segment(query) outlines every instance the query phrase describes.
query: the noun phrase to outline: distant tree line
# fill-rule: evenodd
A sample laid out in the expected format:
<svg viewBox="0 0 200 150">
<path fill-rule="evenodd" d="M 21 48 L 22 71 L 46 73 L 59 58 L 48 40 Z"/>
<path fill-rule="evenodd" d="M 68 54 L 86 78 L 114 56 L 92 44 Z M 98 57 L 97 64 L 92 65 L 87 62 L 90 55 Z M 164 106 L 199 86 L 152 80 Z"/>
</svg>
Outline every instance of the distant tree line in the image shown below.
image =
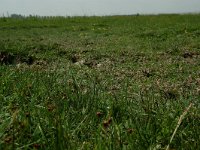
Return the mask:
<svg viewBox="0 0 200 150">
<path fill-rule="evenodd" d="M 24 18 L 26 17 L 20 14 L 11 14 L 10 17 L 13 18 Z"/>
<path fill-rule="evenodd" d="M 14 18 L 18 19 L 33 18 L 38 18 L 36 19 L 40 18 L 43 19 L 44 18 L 48 18 L 46 19 L 51 18 L 58 18 L 59 17 L 64 18 L 68 17 L 67 18 L 71 16 L 65 16 L 67 17 L 61 16 L 45 16 L 33 15 L 29 14 L 31 15 L 24 15 L 18 14 L 12 13 L 14 14 L 10 14 L 6 13 L 8 14 L 6 15 L 2 14 L 4 15 L 0 16 L 0 18 Z"/>
</svg>

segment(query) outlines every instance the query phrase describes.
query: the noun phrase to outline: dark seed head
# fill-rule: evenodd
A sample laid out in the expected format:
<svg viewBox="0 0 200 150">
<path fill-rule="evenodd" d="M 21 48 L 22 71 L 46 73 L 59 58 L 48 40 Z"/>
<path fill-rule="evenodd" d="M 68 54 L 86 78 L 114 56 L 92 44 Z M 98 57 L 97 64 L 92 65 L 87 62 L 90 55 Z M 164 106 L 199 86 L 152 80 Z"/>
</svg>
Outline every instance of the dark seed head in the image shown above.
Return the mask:
<svg viewBox="0 0 200 150">
<path fill-rule="evenodd" d="M 127 129 L 127 131 L 129 134 L 133 133 L 134 130 L 132 128 L 128 128 L 130 129 Z"/>
<path fill-rule="evenodd" d="M 103 114 L 104 113 L 98 112 L 96 113 L 97 117 L 101 117 Z"/>
<path fill-rule="evenodd" d="M 106 119 L 103 123 L 103 127 L 106 128 L 110 127 L 109 126 L 108 120 L 107 122 Z"/>
</svg>

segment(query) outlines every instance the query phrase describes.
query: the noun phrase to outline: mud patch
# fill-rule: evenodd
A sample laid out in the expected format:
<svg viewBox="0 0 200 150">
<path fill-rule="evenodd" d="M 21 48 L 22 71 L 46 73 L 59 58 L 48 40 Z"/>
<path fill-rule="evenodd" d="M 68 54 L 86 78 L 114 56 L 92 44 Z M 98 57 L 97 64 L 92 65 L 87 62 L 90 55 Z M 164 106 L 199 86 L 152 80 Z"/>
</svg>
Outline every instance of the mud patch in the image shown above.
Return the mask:
<svg viewBox="0 0 200 150">
<path fill-rule="evenodd" d="M 69 58 L 72 63 L 76 63 L 79 62 L 80 56 L 81 55 L 75 54 L 73 56 L 72 54 Z"/>
<path fill-rule="evenodd" d="M 181 55 L 185 58 L 194 58 L 200 55 L 200 54 L 196 52 L 191 52 L 187 51 L 185 52 Z"/>
<path fill-rule="evenodd" d="M 3 64 L 10 65 L 8 64 L 13 64 L 14 63 L 14 59 L 15 59 L 14 55 L 6 52 L 0 52 L 0 63 Z"/>
<path fill-rule="evenodd" d="M 28 56 L 21 54 L 15 54 L 7 52 L 0 52 L 0 64 L 3 65 L 1 64 L 10 65 L 15 65 L 19 63 L 26 63 L 28 65 L 32 65 L 36 59 L 36 58 L 32 56 Z"/>
<path fill-rule="evenodd" d="M 98 61 L 92 60 L 87 60 L 89 61 L 84 61 L 86 62 L 82 63 L 88 67 L 92 68 L 96 67 L 98 63 L 96 62 Z"/>
</svg>

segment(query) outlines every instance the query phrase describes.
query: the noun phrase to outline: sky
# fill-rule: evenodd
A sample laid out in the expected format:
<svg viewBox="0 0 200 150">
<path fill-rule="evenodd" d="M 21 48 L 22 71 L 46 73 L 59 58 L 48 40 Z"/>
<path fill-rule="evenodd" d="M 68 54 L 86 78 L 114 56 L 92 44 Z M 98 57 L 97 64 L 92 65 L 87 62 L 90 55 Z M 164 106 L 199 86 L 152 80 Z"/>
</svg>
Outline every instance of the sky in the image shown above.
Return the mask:
<svg viewBox="0 0 200 150">
<path fill-rule="evenodd" d="M 88 16 L 95 15 L 99 16 L 104 15 L 127 15 L 139 13 L 140 14 L 147 14 L 170 13 L 193 13 L 200 12 L 200 0 L 0 0 L 0 16 L 5 15 L 4 16 L 12 14 L 32 15 L 49 16 Z"/>
</svg>

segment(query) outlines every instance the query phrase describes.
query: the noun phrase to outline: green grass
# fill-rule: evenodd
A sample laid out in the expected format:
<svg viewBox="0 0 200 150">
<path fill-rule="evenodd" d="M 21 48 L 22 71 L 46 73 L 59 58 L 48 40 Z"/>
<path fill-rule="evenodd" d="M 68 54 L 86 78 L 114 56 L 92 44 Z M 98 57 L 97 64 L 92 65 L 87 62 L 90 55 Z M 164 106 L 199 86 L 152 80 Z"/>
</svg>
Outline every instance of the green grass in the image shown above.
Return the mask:
<svg viewBox="0 0 200 150">
<path fill-rule="evenodd" d="M 97 17 L 72 17 L 68 18 L 56 17 L 49 17 L 43 18 L 31 17 L 22 19 L 6 18 L 0 18 L 0 138 L 0 149 L 94 149 L 98 150 L 113 149 L 133 150 L 131 149 L 145 150 L 166 149 L 168 145 L 173 149 L 200 149 L 200 52 L 200 14 L 195 15 L 168 15 L 146 16 L 119 16 Z M 180 119 L 181 115 L 185 117 Z"/>
</svg>

